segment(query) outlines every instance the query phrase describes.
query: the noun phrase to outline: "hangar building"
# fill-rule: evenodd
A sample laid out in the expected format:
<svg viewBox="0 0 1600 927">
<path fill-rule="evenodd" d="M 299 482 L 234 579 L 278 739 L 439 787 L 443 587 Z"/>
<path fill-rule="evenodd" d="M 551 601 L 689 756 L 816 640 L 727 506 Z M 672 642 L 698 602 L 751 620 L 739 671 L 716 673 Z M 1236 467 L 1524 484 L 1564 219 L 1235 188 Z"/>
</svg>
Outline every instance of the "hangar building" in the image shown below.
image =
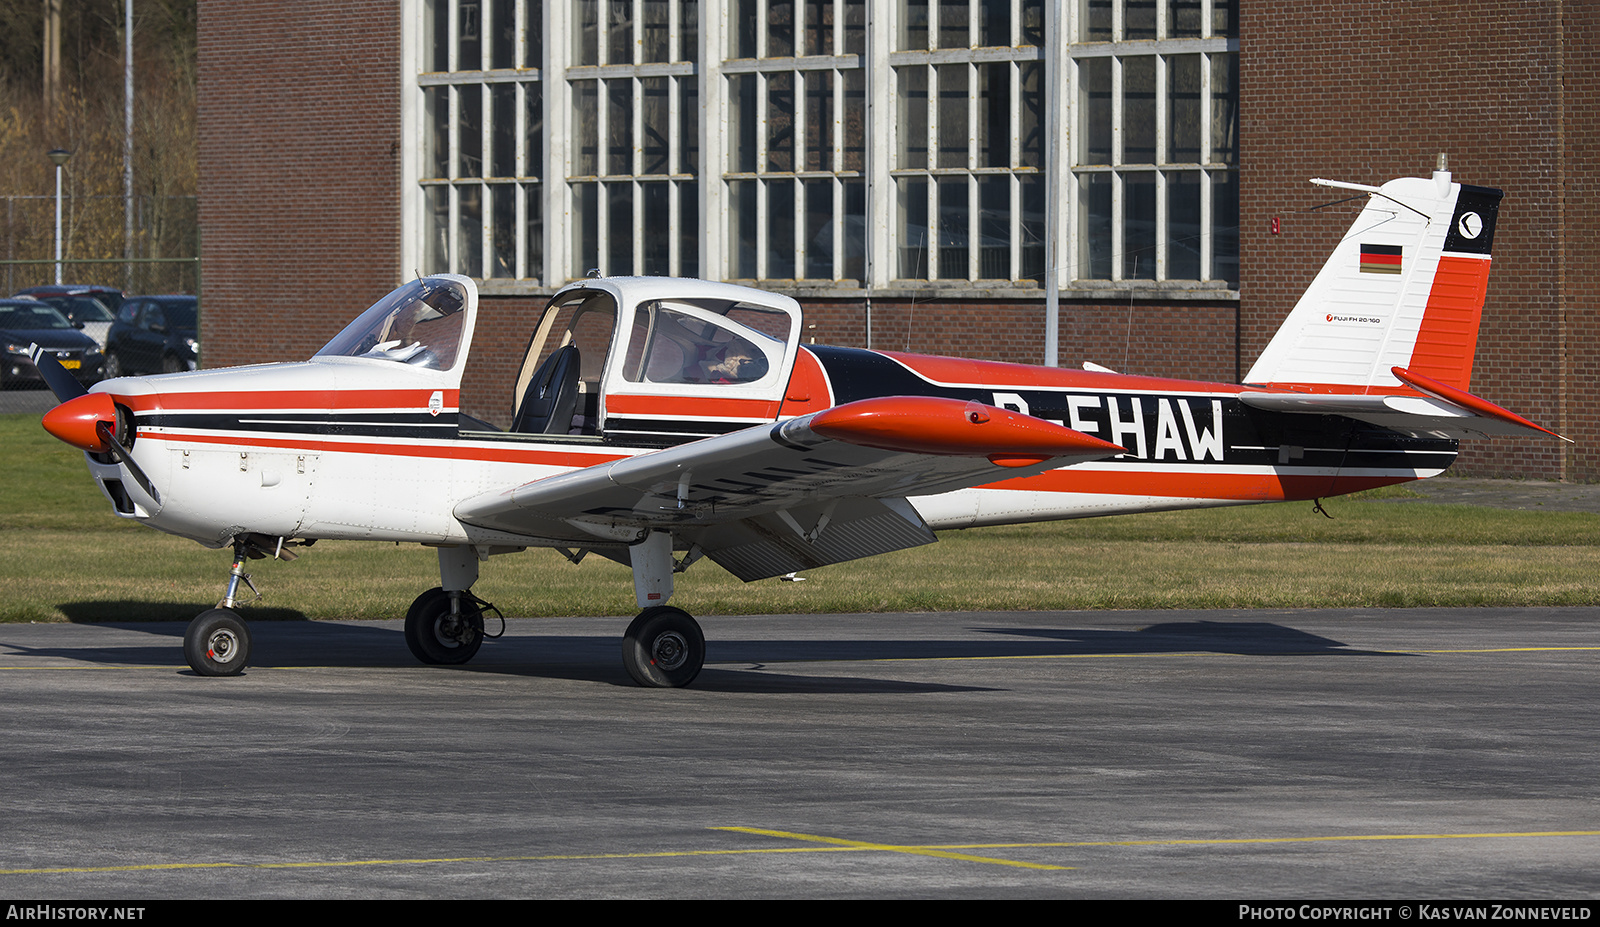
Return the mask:
<svg viewBox="0 0 1600 927">
<path fill-rule="evenodd" d="M 1092 361 L 1123 372 L 1234 381 L 1248 368 L 1363 204 L 1305 182 L 1312 175 L 1367 184 L 1431 172 L 1443 154 L 1458 181 L 1506 189 L 1473 381 L 1473 391 L 1577 439 L 1575 447 L 1524 439 L 1475 440 L 1464 451 L 1456 472 L 1573 480 L 1600 480 L 1600 407 L 1587 389 L 1597 366 L 1596 68 L 1600 13 L 1592 2 L 1446 1 L 1408 6 L 1360 0 L 1265 3 L 1254 0 L 599 0 L 215 0 L 200 8 L 200 191 L 208 366 L 305 358 L 375 298 L 417 273 L 452 271 L 478 278 L 485 298 L 462 408 L 494 421 L 509 418 L 511 374 L 546 295 L 585 273 L 686 275 L 747 283 L 799 298 L 816 342 L 1038 363 L 1045 359 L 1046 275 L 1055 269 L 1062 365 Z"/>
</svg>

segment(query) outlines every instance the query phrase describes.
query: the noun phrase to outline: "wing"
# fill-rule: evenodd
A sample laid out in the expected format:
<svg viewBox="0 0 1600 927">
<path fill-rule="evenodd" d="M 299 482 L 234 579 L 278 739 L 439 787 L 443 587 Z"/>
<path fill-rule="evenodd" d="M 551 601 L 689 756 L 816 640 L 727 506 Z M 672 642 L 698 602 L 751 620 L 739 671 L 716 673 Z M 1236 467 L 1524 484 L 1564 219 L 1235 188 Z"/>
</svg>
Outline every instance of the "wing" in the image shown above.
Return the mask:
<svg viewBox="0 0 1600 927">
<path fill-rule="evenodd" d="M 1398 431 L 1416 434 L 1432 434 L 1458 438 L 1469 434 L 1490 435 L 1525 435 L 1531 432 L 1554 436 L 1571 443 L 1569 439 L 1471 393 L 1399 367 L 1390 369 L 1395 377 L 1416 391 L 1417 395 L 1379 394 L 1375 395 L 1250 391 L 1240 393 L 1239 400 L 1250 407 L 1280 412 L 1341 415 Z"/>
<path fill-rule="evenodd" d="M 602 549 L 636 543 L 653 531 L 669 531 L 678 546 L 695 549 L 747 581 L 930 543 L 935 537 L 906 498 L 968 487 L 1122 453 L 1123 448 L 1051 422 L 975 402 L 929 397 L 893 397 L 863 400 L 804 416 L 595 466 L 464 500 L 455 509 L 456 518 L 471 525 Z"/>
</svg>

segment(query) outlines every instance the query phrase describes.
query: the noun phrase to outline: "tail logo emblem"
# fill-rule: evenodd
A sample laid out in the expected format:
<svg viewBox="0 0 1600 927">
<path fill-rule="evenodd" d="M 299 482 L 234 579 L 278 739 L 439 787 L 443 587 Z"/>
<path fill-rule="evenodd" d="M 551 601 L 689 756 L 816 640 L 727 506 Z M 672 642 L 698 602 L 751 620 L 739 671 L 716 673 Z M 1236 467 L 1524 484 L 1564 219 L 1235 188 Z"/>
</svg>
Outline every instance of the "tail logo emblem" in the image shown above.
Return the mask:
<svg viewBox="0 0 1600 927">
<path fill-rule="evenodd" d="M 1482 232 L 1484 223 L 1482 217 L 1475 212 L 1467 212 L 1460 217 L 1458 224 L 1458 232 L 1464 238 L 1469 240 L 1476 239 Z"/>
</svg>

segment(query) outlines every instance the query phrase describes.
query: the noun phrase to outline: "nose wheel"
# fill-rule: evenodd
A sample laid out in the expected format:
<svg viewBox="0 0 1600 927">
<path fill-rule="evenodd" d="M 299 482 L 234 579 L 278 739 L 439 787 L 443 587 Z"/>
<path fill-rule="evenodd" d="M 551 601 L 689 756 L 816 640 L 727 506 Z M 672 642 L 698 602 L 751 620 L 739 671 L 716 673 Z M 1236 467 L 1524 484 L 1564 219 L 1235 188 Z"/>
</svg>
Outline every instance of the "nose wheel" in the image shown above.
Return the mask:
<svg viewBox="0 0 1600 927">
<path fill-rule="evenodd" d="M 625 668 L 636 683 L 646 687 L 684 687 L 694 680 L 703 666 L 705 654 L 705 640 L 699 625 L 688 613 L 670 606 L 656 606 L 644 610 L 632 621 L 623 638 L 623 657 Z"/>
<path fill-rule="evenodd" d="M 251 639 L 247 624 L 236 612 L 228 608 L 214 608 L 199 615 L 190 623 L 185 634 L 184 649 L 186 661 L 198 675 L 214 677 L 239 675 L 247 666 L 251 648 Z"/>
</svg>

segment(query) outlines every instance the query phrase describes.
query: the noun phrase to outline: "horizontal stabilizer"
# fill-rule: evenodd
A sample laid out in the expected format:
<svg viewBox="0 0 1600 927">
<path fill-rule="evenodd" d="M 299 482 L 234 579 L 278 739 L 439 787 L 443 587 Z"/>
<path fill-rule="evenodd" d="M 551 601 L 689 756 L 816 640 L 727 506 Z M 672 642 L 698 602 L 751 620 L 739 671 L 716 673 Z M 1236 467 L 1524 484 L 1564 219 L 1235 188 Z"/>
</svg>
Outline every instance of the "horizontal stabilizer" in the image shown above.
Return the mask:
<svg viewBox="0 0 1600 927">
<path fill-rule="evenodd" d="M 1340 415 L 1410 434 L 1462 437 L 1468 434 L 1505 436 L 1538 433 L 1569 439 L 1482 398 L 1396 366 L 1391 372 L 1397 379 L 1416 390 L 1418 394 L 1365 394 L 1246 391 L 1239 395 L 1240 401 L 1249 407 L 1275 412 Z"/>
</svg>

